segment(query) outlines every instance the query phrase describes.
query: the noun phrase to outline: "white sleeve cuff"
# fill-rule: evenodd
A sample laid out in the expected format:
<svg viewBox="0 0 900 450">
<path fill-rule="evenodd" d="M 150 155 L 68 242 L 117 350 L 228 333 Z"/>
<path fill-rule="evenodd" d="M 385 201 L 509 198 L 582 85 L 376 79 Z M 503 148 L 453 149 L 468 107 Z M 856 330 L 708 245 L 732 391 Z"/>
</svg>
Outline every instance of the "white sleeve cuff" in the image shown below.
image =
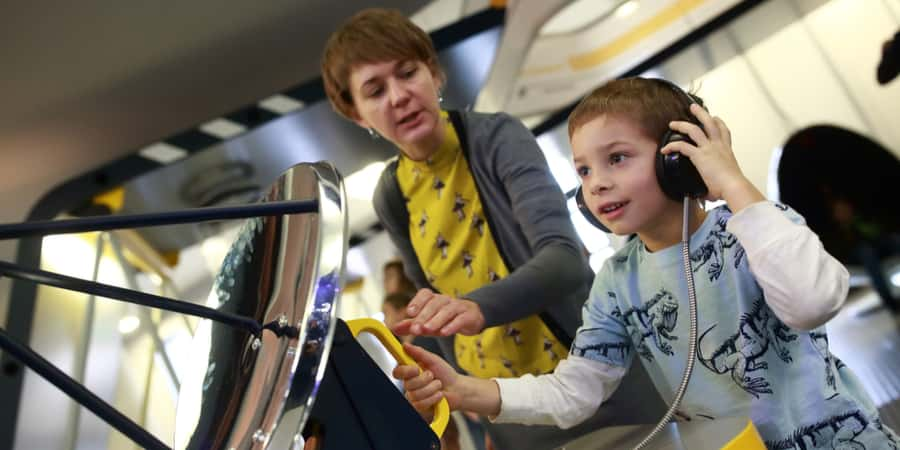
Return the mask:
<svg viewBox="0 0 900 450">
<path fill-rule="evenodd" d="M 564 429 L 577 425 L 593 415 L 599 407 L 617 388 L 628 369 L 581 357 L 570 355 L 561 362 L 553 373 L 539 376 L 526 375 L 516 379 L 495 379 L 499 387 L 501 400 L 500 413 L 490 420 L 500 423 L 510 423 L 554 425 Z"/>
<path fill-rule="evenodd" d="M 537 378 L 529 374 L 518 378 L 511 378 L 493 379 L 497 383 L 499 387 L 501 402 L 500 413 L 496 416 L 491 418 L 491 421 L 499 423 L 528 423 L 534 414 L 534 407 L 538 403 L 537 399 L 534 395 L 539 388 L 535 382 Z"/>
</svg>

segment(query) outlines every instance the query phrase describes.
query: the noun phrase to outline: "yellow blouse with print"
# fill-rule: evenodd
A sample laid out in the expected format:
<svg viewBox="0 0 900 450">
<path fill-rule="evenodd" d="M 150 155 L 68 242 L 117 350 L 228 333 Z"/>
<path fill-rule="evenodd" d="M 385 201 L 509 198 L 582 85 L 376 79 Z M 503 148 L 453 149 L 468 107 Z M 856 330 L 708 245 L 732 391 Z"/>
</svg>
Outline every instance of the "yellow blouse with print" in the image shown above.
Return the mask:
<svg viewBox="0 0 900 450">
<path fill-rule="evenodd" d="M 467 293 L 507 276 L 509 272 L 491 234 L 476 187 L 456 133 L 444 112 L 445 137 L 439 150 L 426 161 L 414 161 L 400 155 L 397 170 L 397 179 L 410 215 L 409 232 L 412 244 L 420 264 L 431 285 L 442 293 L 464 299 Z M 485 329 L 482 333 L 473 336 L 455 335 L 454 350 L 458 365 L 472 375 L 483 378 L 517 376 L 528 373 L 538 374 L 551 372 L 562 358 L 567 355 L 567 350 L 549 330 L 537 314 L 508 324 Z"/>
</svg>

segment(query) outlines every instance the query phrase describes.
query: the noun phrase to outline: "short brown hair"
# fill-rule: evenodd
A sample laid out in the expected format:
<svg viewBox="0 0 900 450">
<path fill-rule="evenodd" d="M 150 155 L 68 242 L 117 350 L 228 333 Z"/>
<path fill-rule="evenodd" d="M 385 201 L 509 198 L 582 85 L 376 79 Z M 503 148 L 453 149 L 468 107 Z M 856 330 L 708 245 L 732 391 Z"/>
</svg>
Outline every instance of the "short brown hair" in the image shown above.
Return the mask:
<svg viewBox="0 0 900 450">
<path fill-rule="evenodd" d="M 371 8 L 360 11 L 345 22 L 332 34 L 326 44 L 321 63 L 321 71 L 326 94 L 334 110 L 346 118 L 353 120 L 356 114 L 349 85 L 349 80 L 352 69 L 361 64 L 398 60 L 422 61 L 443 81 L 445 75 L 439 64 L 437 54 L 430 37 L 425 32 L 397 10 L 378 8 Z"/>
<path fill-rule="evenodd" d="M 686 92 L 679 92 L 677 86 L 671 85 L 668 81 L 636 77 L 611 80 L 597 88 L 589 94 L 577 105 L 568 118 L 568 132 L 570 141 L 575 131 L 588 122 L 602 115 L 620 115 L 634 121 L 649 138 L 659 141 L 669 129 L 669 122 L 677 120 L 697 121 L 689 109 L 688 94 L 698 100 L 700 98 Z"/>
</svg>

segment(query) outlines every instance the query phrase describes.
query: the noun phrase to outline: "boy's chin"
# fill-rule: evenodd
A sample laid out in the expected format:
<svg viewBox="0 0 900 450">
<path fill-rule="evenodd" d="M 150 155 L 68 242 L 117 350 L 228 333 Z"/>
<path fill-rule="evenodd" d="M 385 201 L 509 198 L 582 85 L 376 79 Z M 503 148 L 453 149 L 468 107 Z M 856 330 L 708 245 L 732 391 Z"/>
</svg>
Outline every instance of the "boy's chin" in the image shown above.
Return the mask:
<svg viewBox="0 0 900 450">
<path fill-rule="evenodd" d="M 634 231 L 625 227 L 620 224 L 615 224 L 603 223 L 605 227 L 609 230 L 608 233 L 618 236 L 622 236 L 629 235 L 634 233 Z"/>
</svg>

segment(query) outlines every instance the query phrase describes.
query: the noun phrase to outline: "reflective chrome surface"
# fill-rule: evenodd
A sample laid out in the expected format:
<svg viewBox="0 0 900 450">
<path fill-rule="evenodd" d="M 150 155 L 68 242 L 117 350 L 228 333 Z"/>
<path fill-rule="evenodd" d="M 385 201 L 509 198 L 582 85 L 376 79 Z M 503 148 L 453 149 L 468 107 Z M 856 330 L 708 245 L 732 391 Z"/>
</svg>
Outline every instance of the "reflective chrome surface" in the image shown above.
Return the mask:
<svg viewBox="0 0 900 450">
<path fill-rule="evenodd" d="M 251 317 L 270 326 L 258 338 L 247 332 L 207 320 L 199 325 L 192 344 L 189 368 L 183 376 L 176 417 L 175 449 L 240 448 L 292 448 L 309 414 L 325 369 L 334 328 L 336 307 L 342 285 L 347 243 L 346 199 L 341 178 L 332 165 L 321 163 L 294 165 L 271 186 L 265 201 L 318 199 L 319 213 L 248 219 L 223 262 L 207 302 L 208 306 Z"/>
</svg>

